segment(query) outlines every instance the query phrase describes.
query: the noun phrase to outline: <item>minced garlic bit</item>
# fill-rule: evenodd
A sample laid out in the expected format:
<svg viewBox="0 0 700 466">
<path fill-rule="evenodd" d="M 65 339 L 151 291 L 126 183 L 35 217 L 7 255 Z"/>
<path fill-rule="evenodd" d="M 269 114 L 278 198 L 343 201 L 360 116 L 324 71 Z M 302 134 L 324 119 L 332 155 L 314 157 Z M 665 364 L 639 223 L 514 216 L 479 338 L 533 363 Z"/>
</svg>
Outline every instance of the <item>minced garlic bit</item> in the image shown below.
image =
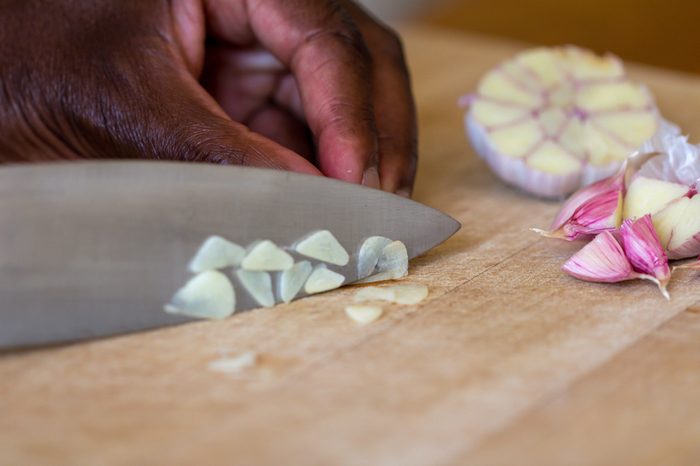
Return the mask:
<svg viewBox="0 0 700 466">
<path fill-rule="evenodd" d="M 346 314 L 354 321 L 362 325 L 371 323 L 377 320 L 381 316 L 383 311 L 381 307 L 372 305 L 350 305 L 345 308 Z"/>
</svg>

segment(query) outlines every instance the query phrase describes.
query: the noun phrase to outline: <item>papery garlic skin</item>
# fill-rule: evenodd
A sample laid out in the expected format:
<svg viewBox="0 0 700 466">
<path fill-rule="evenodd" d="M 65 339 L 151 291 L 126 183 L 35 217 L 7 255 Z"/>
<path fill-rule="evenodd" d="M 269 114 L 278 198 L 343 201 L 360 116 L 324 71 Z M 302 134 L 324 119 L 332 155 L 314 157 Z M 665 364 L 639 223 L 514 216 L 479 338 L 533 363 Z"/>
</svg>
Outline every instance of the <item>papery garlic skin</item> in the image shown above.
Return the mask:
<svg viewBox="0 0 700 466">
<path fill-rule="evenodd" d="M 569 259 L 562 267 L 562 271 L 580 280 L 601 283 L 613 283 L 636 279 L 645 279 L 656 283 L 664 296 L 669 299 L 668 293 L 657 278 L 648 274 L 641 273 L 634 271 L 632 265 L 625 254 L 625 252 L 613 233 L 609 231 L 604 231 L 597 236 Z"/>
<path fill-rule="evenodd" d="M 591 237 L 603 231 L 613 231 L 620 226 L 623 208 L 624 186 L 624 166 L 615 176 L 599 181 L 581 189 L 569 198 L 563 205 L 553 222 L 550 231 L 545 231 L 537 229 L 532 230 L 545 236 L 564 239 L 570 241 Z"/>
<path fill-rule="evenodd" d="M 648 90 L 627 80 L 621 61 L 613 56 L 599 57 L 589 51 L 571 46 L 567 47 L 532 49 L 519 54 L 487 73 L 480 82 L 477 93 L 469 99 L 469 111 L 465 117 L 466 130 L 476 151 L 502 179 L 532 194 L 552 198 L 568 194 L 583 186 L 614 174 L 627 156 L 655 134 L 659 125 L 658 111 Z"/>
<path fill-rule="evenodd" d="M 605 231 L 598 235 L 575 254 L 561 267 L 563 271 L 577 278 L 585 281 L 613 283 L 637 278 L 630 263 L 626 257 L 623 249 L 611 232 Z"/>
<path fill-rule="evenodd" d="M 626 219 L 620 230 L 620 235 L 625 255 L 636 271 L 653 276 L 659 281 L 659 285 L 663 293 L 667 296 L 666 287 L 670 279 L 671 274 L 668 262 L 668 258 L 661 244 L 651 219 L 651 215 L 647 214 L 636 220 Z"/>
</svg>

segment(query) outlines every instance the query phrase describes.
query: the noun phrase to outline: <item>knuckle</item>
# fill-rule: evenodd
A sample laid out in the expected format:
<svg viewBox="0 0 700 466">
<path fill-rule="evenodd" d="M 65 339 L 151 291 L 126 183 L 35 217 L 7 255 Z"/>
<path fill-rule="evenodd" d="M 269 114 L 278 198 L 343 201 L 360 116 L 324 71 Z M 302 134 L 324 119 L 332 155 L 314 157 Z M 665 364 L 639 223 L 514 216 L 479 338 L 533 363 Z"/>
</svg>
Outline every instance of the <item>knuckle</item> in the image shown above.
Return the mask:
<svg viewBox="0 0 700 466">
<path fill-rule="evenodd" d="M 355 26 L 349 23 L 342 23 L 344 24 L 331 28 L 315 30 L 307 35 L 304 41 L 305 45 L 321 49 L 343 54 L 354 60 L 358 60 L 368 64 L 371 60 L 369 50 L 363 36 Z"/>
</svg>

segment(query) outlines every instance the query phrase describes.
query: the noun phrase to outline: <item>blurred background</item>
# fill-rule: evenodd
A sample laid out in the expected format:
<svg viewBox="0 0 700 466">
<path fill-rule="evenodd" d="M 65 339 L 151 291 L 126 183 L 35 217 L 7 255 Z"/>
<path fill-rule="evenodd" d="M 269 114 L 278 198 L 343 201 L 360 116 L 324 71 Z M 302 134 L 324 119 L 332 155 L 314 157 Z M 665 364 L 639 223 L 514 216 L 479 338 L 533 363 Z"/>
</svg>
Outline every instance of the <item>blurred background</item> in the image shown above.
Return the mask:
<svg viewBox="0 0 700 466">
<path fill-rule="evenodd" d="M 610 51 L 628 60 L 700 74 L 700 0 L 361 0 L 368 8 L 387 21 L 394 24 L 408 20 L 465 31 L 510 38 L 537 44 L 556 44 L 569 43 L 589 47 L 599 52 Z"/>
</svg>

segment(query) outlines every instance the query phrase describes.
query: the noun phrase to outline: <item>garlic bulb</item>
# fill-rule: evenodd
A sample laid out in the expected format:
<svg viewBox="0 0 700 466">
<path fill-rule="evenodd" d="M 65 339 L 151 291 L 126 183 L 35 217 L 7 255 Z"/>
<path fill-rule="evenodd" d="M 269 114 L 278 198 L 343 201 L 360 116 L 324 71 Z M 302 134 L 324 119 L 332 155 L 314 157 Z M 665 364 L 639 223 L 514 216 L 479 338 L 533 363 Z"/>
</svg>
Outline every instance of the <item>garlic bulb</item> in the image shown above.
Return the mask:
<svg viewBox="0 0 700 466">
<path fill-rule="evenodd" d="M 651 95 L 647 89 L 628 80 L 620 60 L 610 55 L 600 57 L 587 50 L 570 46 L 551 48 L 537 48 L 523 52 L 487 73 L 480 82 L 476 94 L 465 99 L 470 108 L 465 118 L 467 133 L 476 151 L 503 180 L 535 195 L 556 198 L 615 173 L 625 159 L 655 134 L 659 126 L 658 112 Z"/>
</svg>

